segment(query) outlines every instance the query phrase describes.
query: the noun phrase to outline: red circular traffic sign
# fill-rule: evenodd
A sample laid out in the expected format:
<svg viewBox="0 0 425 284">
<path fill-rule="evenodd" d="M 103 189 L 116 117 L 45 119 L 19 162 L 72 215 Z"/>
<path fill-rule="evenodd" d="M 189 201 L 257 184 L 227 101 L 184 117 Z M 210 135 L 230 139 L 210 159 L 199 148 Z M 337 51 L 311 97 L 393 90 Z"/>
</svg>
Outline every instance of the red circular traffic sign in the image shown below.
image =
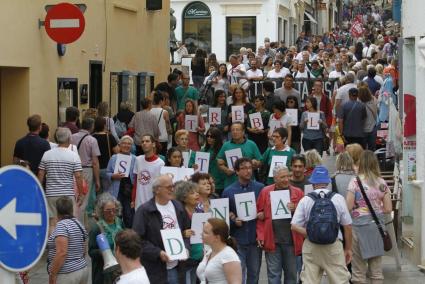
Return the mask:
<svg viewBox="0 0 425 284">
<path fill-rule="evenodd" d="M 77 6 L 69 3 L 61 3 L 56 5 L 49 9 L 45 18 L 45 24 L 44 22 L 45 29 L 50 38 L 58 43 L 65 44 L 71 43 L 75 41 L 80 37 L 84 30 L 85 26 L 85 20 L 83 14 Z"/>
</svg>

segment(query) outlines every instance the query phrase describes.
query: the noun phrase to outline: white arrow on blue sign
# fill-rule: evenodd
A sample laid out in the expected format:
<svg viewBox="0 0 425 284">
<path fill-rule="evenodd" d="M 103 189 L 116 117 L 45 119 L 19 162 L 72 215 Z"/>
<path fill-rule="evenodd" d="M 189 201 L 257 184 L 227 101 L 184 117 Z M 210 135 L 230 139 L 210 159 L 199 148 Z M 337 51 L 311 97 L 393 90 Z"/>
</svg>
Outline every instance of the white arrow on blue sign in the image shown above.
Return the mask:
<svg viewBox="0 0 425 284">
<path fill-rule="evenodd" d="M 46 200 L 43 189 L 38 180 L 30 171 L 22 167 L 16 166 L 7 166 L 0 169 L 0 264 L 6 269 L 10 271 L 22 271 L 27 270 L 37 263 L 44 251 L 46 244 L 48 233 L 48 213 Z"/>
</svg>

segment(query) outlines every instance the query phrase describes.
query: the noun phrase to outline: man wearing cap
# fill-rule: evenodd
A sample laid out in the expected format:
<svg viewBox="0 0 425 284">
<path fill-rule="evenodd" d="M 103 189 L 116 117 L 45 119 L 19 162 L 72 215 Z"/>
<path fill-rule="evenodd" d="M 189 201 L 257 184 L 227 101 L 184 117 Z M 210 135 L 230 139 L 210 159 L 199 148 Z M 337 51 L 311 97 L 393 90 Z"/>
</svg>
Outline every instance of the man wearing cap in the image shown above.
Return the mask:
<svg viewBox="0 0 425 284">
<path fill-rule="evenodd" d="M 296 209 L 291 222 L 292 226 L 292 230 L 301 234 L 306 237 L 303 246 L 302 251 L 304 266 L 301 275 L 302 282 L 311 284 L 320 283 L 324 271 L 326 272 L 330 283 L 348 284 L 350 277 L 346 264 L 350 263 L 352 258 L 352 220 L 343 196 L 337 193 L 332 196 L 331 201 L 335 207 L 337 216 L 338 223 L 343 226 L 345 243 L 343 248 L 341 231 L 338 234 L 338 238 L 334 243 L 324 245 L 311 242 L 308 238 L 306 228 L 310 218 L 310 214 L 314 204 L 314 200 L 310 196 L 306 196 L 301 199 Z M 325 166 L 317 166 L 314 170 L 309 180 L 313 185 L 314 192 L 327 194 L 329 192 L 328 185 L 331 181 L 328 171 Z"/>
</svg>

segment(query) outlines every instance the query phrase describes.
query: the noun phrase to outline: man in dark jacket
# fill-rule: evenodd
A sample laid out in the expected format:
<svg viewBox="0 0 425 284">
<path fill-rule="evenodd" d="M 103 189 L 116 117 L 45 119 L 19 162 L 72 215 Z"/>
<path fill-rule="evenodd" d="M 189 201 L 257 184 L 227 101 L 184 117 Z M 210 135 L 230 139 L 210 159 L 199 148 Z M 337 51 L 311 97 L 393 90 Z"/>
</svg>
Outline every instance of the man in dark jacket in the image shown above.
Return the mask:
<svg viewBox="0 0 425 284">
<path fill-rule="evenodd" d="M 170 257 L 165 250 L 161 235 L 161 230 L 166 229 L 180 229 L 185 239 L 185 247 L 189 248 L 189 239 L 190 235 L 187 230 L 190 230 L 190 222 L 182 204 L 174 200 L 174 191 L 172 179 L 169 175 L 162 175 L 153 180 L 152 189 L 154 196 L 151 200 L 139 207 L 134 216 L 133 229 L 141 236 L 142 242 L 141 262 L 146 269 L 149 279 L 151 283 L 179 283 L 178 277 L 178 261 L 170 261 Z"/>
</svg>

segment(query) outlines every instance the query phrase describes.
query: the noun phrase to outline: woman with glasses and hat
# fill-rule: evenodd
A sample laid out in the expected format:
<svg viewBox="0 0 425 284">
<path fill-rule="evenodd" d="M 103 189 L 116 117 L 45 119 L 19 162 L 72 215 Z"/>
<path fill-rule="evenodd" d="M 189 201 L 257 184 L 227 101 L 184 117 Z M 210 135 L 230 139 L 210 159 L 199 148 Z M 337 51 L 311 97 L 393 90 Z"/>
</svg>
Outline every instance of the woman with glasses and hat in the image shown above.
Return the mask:
<svg viewBox="0 0 425 284">
<path fill-rule="evenodd" d="M 117 233 L 125 229 L 120 217 L 121 211 L 121 205 L 117 199 L 108 193 L 103 193 L 98 198 L 95 208 L 98 220 L 93 220 L 90 226 L 89 241 L 89 248 L 88 252 L 92 260 L 92 283 L 102 283 L 104 284 L 113 283 L 117 275 L 113 271 L 109 273 L 103 273 L 104 261 L 100 248 L 97 243 L 96 238 L 99 234 L 103 233 L 108 242 L 112 252 L 114 251 L 114 240 Z"/>
</svg>

